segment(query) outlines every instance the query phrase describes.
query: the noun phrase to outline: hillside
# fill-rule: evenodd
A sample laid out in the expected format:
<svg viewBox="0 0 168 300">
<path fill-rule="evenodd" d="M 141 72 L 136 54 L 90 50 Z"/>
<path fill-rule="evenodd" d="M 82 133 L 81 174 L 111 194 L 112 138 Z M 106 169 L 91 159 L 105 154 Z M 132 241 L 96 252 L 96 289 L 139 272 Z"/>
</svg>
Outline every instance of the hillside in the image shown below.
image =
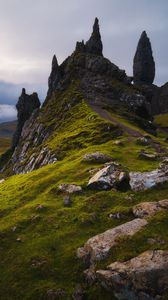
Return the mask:
<svg viewBox="0 0 168 300">
<path fill-rule="evenodd" d="M 77 43 L 75 51 L 59 67 L 54 55 L 49 82 L 49 88 L 45 102 L 40 109 L 37 95 L 27 95 L 24 89 L 17 104 L 19 115 L 15 145 L 1 157 L 0 204 L 0 299 L 5 300 L 53 300 L 57 299 L 92 300 L 140 299 L 149 300 L 160 299 L 164 300 L 168 299 L 167 281 L 168 277 L 168 200 L 166 200 L 168 191 L 168 154 L 167 133 L 159 131 L 156 124 L 152 124 L 153 116 L 151 110 L 152 105 L 146 97 L 146 90 L 153 89 L 150 84 L 146 87 L 133 84 L 125 73 L 103 56 L 101 39 L 96 18 L 91 37 L 87 43 Z M 37 105 L 33 105 L 34 97 Z M 30 97 L 32 102 L 29 108 Z"/>
</svg>

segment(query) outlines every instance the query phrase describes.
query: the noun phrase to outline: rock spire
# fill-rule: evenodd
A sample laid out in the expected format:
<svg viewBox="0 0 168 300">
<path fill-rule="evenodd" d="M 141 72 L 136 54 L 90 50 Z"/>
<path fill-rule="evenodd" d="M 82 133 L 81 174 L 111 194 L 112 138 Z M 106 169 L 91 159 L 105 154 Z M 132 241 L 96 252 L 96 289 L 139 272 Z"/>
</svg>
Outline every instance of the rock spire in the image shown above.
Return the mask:
<svg viewBox="0 0 168 300">
<path fill-rule="evenodd" d="M 86 43 L 86 50 L 89 54 L 90 53 L 98 55 L 102 55 L 100 56 L 104 55 L 102 53 L 103 47 L 102 43 L 101 38 L 99 27 L 99 22 L 98 18 L 95 18 L 95 21 L 93 26 L 93 30 L 92 34 L 90 38 Z"/>
<path fill-rule="evenodd" d="M 155 63 L 153 57 L 151 45 L 150 41 L 145 31 L 143 31 L 139 40 L 134 58 L 133 65 L 133 69 L 134 83 L 152 84 L 155 76 Z"/>
<path fill-rule="evenodd" d="M 19 139 L 21 135 L 22 129 L 25 123 L 30 117 L 35 109 L 39 108 L 40 107 L 40 103 L 37 92 L 30 95 L 26 94 L 26 91 L 23 87 L 21 95 L 16 105 L 17 111 L 17 115 L 18 119 L 16 131 L 14 135 L 12 143 L 12 147 L 15 148 L 17 145 L 19 141 Z"/>
<path fill-rule="evenodd" d="M 48 89 L 47 98 L 50 98 L 54 90 L 55 90 L 60 79 L 60 75 L 58 62 L 56 56 L 57 55 L 54 55 L 52 60 L 52 64 L 51 71 L 48 81 Z"/>
</svg>

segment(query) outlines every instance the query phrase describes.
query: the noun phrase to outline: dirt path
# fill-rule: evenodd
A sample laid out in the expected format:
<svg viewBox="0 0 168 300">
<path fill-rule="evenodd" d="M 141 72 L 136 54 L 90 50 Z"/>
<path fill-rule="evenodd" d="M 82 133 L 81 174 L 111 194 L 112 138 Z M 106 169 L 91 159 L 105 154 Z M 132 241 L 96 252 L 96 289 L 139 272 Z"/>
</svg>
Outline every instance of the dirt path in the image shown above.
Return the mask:
<svg viewBox="0 0 168 300">
<path fill-rule="evenodd" d="M 115 124 L 120 128 L 122 129 L 130 135 L 134 137 L 143 137 L 143 134 L 142 134 L 137 130 L 131 128 L 127 126 L 120 122 L 110 115 L 110 113 L 99 106 L 93 105 L 91 105 L 91 108 L 103 118 L 109 121 L 110 121 Z"/>
</svg>

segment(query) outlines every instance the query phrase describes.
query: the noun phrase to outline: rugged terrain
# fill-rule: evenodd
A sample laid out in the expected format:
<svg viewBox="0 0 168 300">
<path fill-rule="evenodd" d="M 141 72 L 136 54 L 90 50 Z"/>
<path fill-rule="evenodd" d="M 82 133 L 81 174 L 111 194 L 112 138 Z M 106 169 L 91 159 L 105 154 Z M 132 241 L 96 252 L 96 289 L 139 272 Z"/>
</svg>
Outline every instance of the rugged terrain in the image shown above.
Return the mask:
<svg viewBox="0 0 168 300">
<path fill-rule="evenodd" d="M 103 56 L 103 47 L 99 30 L 98 20 L 96 19 L 93 28 L 93 32 L 88 42 L 77 42 L 75 51 L 59 66 L 55 55 L 49 80 L 49 88 L 45 102 L 40 109 L 37 94 L 27 95 L 24 89 L 19 99 L 18 116 L 17 139 L 14 138 L 11 149 L 1 156 L 0 205 L 0 294 L 2 300 L 45 299 L 49 300 L 60 299 L 131 299 L 140 300 L 168 299 L 167 281 L 168 249 L 168 200 L 166 200 L 168 191 L 168 150 L 166 124 L 166 114 L 168 110 L 165 85 L 160 88 L 153 85 L 154 71 L 154 60 L 149 64 L 153 73 L 145 79 L 139 75 L 133 84 L 133 79 Z M 135 59 L 134 74 L 140 74 L 149 71 L 142 68 L 135 71 L 138 57 L 138 64 L 146 58 L 140 43 L 137 48 Z M 152 57 L 151 45 L 145 33 L 141 36 L 150 48 L 148 60 Z M 28 105 L 35 95 L 35 104 Z M 160 98 L 160 106 L 156 106 Z"/>
</svg>

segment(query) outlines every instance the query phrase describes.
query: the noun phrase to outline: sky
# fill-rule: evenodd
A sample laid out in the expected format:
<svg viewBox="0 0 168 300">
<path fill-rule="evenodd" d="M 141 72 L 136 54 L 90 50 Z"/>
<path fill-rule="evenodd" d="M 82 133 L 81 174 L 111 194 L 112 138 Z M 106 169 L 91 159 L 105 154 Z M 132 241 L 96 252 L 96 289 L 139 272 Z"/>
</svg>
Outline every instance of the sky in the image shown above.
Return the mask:
<svg viewBox="0 0 168 300">
<path fill-rule="evenodd" d="M 60 64 L 75 48 L 76 41 L 88 40 L 92 30 L 92 27 L 95 17 L 99 17 L 100 28 L 103 44 L 103 54 L 122 69 L 125 69 L 128 75 L 132 75 L 132 63 L 138 41 L 142 31 L 146 30 L 151 41 L 156 67 L 155 85 L 162 85 L 168 81 L 168 61 L 167 57 L 168 47 L 168 1 L 166 0 L 57 0 L 0 0 L 0 105 L 0 121 L 11 119 L 16 117 L 16 112 L 14 106 L 21 92 L 21 88 L 25 87 L 28 93 L 37 92 L 42 102 L 46 95 L 48 78 L 50 71 L 52 58 L 55 53 Z"/>
</svg>

